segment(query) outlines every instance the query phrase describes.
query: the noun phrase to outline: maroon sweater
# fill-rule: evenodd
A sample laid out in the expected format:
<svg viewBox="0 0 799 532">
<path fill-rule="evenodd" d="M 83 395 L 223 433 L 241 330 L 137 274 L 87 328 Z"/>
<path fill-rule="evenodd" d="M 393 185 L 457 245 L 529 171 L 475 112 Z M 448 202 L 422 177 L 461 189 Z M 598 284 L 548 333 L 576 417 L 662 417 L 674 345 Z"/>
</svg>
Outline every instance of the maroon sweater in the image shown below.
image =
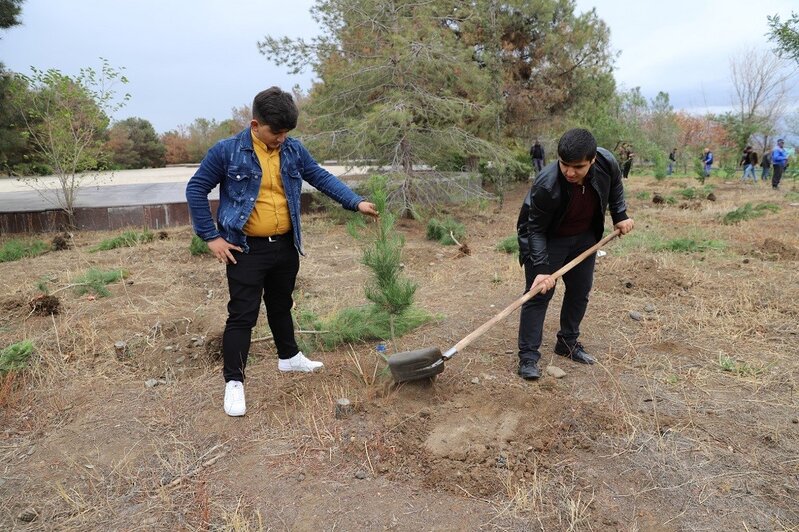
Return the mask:
<svg viewBox="0 0 799 532">
<path fill-rule="evenodd" d="M 555 234 L 556 237 L 565 237 L 577 235 L 590 230 L 592 222 L 599 209 L 599 198 L 597 193 L 590 184 L 586 177 L 585 185 L 578 185 L 570 182 L 570 199 L 562 222 Z"/>
</svg>

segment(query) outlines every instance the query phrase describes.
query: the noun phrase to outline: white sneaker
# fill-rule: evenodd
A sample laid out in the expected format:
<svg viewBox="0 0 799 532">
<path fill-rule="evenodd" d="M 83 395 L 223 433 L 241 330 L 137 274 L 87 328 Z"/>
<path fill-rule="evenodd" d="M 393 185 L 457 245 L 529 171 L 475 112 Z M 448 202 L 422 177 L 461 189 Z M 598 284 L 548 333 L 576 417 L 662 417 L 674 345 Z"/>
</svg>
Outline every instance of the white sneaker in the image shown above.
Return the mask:
<svg viewBox="0 0 799 532">
<path fill-rule="evenodd" d="M 293 357 L 289 359 L 279 359 L 278 368 L 281 372 L 311 372 L 324 366 L 323 362 L 314 361 L 310 360 L 304 356 L 302 352 L 300 351 Z"/>
<path fill-rule="evenodd" d="M 236 417 L 245 415 L 246 410 L 245 396 L 244 392 L 243 383 L 239 381 L 228 381 L 225 388 L 224 405 L 224 410 L 227 415 Z"/>
</svg>

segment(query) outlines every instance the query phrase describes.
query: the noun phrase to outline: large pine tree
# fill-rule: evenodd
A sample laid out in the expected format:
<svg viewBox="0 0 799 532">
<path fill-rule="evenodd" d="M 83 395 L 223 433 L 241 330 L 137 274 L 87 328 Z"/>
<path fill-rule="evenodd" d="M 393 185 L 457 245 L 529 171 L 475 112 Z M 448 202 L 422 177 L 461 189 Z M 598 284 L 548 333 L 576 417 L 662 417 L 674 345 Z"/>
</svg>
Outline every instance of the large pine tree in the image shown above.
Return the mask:
<svg viewBox="0 0 799 532">
<path fill-rule="evenodd" d="M 416 178 L 420 165 L 434 166 L 442 160 L 455 157 L 462 161 L 482 159 L 498 161 L 510 160 L 509 152 L 496 144 L 496 125 L 502 102 L 492 94 L 490 73 L 474 60 L 474 50 L 460 42 L 449 2 L 417 2 L 398 0 L 317 0 L 313 12 L 324 33 L 310 42 L 269 37 L 258 44 L 262 53 L 278 65 L 285 64 L 296 73 L 310 63 L 320 80 L 312 89 L 306 124 L 313 131 L 322 132 L 329 155 L 342 159 L 367 159 L 390 167 L 403 177 L 401 186 L 393 195 L 402 199 L 402 208 L 409 208 L 412 203 L 435 197 L 428 194 L 431 184 L 442 180 L 427 179 L 423 184 Z"/>
</svg>

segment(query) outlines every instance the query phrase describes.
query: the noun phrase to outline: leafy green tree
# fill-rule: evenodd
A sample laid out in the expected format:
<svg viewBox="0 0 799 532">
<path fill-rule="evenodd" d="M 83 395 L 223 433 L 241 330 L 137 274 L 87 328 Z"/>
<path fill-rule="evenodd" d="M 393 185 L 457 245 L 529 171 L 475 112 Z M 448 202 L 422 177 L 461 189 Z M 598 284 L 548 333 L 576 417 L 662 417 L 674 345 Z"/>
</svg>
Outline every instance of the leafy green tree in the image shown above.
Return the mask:
<svg viewBox="0 0 799 532">
<path fill-rule="evenodd" d="M 768 23 L 770 30 L 768 34 L 770 40 L 775 43 L 778 51 L 781 55 L 791 58 L 799 63 L 799 13 L 792 12 L 791 17 L 783 22 L 778 14 L 767 17 Z"/>
<path fill-rule="evenodd" d="M 240 132 L 239 124 L 233 119 L 229 119 L 219 122 L 214 119 L 197 118 L 193 123 L 186 127 L 186 137 L 187 141 L 186 146 L 188 157 L 190 162 L 197 162 L 201 161 L 211 147 L 218 141 Z"/>
<path fill-rule="evenodd" d="M 124 168 L 151 168 L 164 166 L 166 148 L 150 122 L 141 118 L 132 117 L 113 124 L 108 133 L 109 139 L 106 144 L 112 164 L 117 167 Z"/>
<path fill-rule="evenodd" d="M 491 77 L 473 60 L 474 50 L 463 44 L 449 26 L 452 4 L 443 1 L 420 2 L 388 0 L 317 0 L 312 13 L 323 29 L 322 35 L 309 42 L 268 36 L 258 44 L 260 52 L 278 65 L 287 65 L 294 74 L 311 65 L 321 81 L 311 90 L 311 100 L 307 105 L 307 129 L 317 133 L 307 139 L 312 148 L 325 141 L 333 155 L 343 160 L 368 159 L 380 165 L 390 165 L 401 178 L 401 186 L 392 192 L 391 198 L 398 201 L 403 212 L 409 211 L 416 202 L 434 203 L 441 198 L 429 190 L 438 180 L 417 178 L 417 166 L 439 160 L 443 154 L 458 153 L 465 159 L 487 159 L 502 163 L 512 160 L 512 155 L 490 140 L 495 135 L 497 118 L 501 110 L 491 92 Z"/>
<path fill-rule="evenodd" d="M 13 175 L 17 173 L 36 173 L 37 164 L 31 154 L 24 128 L 24 121 L 20 111 L 12 105 L 10 88 L 13 82 L 13 77 L 11 73 L 6 71 L 0 62 L 0 171 L 8 175 Z M 43 169 L 47 166 L 43 165 L 39 168 Z"/>
<path fill-rule="evenodd" d="M 24 126 L 34 152 L 51 166 L 57 178 L 59 187 L 56 192 L 56 204 L 66 213 L 69 226 L 74 227 L 74 211 L 75 199 L 83 182 L 88 176 L 87 172 L 103 167 L 105 155 L 102 136 L 109 122 L 109 115 L 123 106 L 130 97 L 126 94 L 118 99 L 113 88 L 116 83 L 127 83 L 127 79 L 102 58 L 102 65 L 99 72 L 91 68 L 82 68 L 77 76 L 66 75 L 55 69 L 45 71 L 33 68 L 30 76 L 18 74 L 13 79 L 11 90 L 11 102 L 25 122 Z M 26 178 L 27 182 L 48 199 L 43 190 L 45 185 L 36 178 Z"/>
<path fill-rule="evenodd" d="M 5 69 L 4 65 L 0 61 L 0 168 L 11 176 L 11 168 L 24 162 L 27 142 L 18 125 L 17 112 L 10 104 L 10 97 L 9 93 L 11 78 L 10 74 Z M 0 30 L 9 28 L 21 24 L 19 17 L 21 11 L 21 6 L 24 0 L 0 0 Z"/>
</svg>

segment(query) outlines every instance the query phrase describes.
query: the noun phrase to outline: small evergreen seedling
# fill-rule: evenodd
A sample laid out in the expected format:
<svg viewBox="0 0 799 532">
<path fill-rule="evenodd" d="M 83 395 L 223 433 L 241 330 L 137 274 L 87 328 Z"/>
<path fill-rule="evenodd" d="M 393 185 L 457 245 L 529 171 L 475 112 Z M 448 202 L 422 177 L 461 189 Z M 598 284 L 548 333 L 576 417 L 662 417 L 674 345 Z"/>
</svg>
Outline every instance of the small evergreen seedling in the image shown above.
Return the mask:
<svg viewBox="0 0 799 532">
<path fill-rule="evenodd" d="M 14 239 L 7 242 L 0 248 L 0 262 L 9 262 L 19 260 L 28 257 L 34 257 L 46 252 L 50 247 L 42 241 L 25 242 L 21 240 Z"/>
<path fill-rule="evenodd" d="M 510 254 L 519 254 L 519 247 L 518 240 L 517 236 L 513 235 L 505 238 L 497 244 L 496 249 L 503 252 Z"/>
<path fill-rule="evenodd" d="M 34 350 L 33 343 L 27 339 L 23 341 L 18 342 L 0 350 L 0 374 L 5 374 L 14 371 L 22 369 L 27 365 L 28 361 Z"/>
<path fill-rule="evenodd" d="M 401 254 L 405 239 L 394 229 L 395 217 L 387 208 L 387 180 L 383 178 L 373 178 L 371 199 L 376 206 L 380 216 L 371 235 L 372 239 L 364 249 L 362 262 L 372 271 L 373 278 L 367 284 L 365 290 L 366 297 L 389 315 L 399 315 L 412 305 L 417 285 L 401 275 Z"/>
<path fill-rule="evenodd" d="M 104 240 L 94 248 L 90 249 L 90 252 L 104 251 L 124 247 L 133 247 L 140 244 L 150 242 L 154 240 L 155 236 L 151 231 L 147 230 L 140 233 L 133 231 L 126 231 L 119 236 L 114 238 Z"/>
<path fill-rule="evenodd" d="M 774 213 L 779 211 L 779 206 L 772 203 L 761 203 L 755 206 L 750 203 L 746 203 L 745 205 L 727 213 L 722 219 L 722 223 L 726 225 L 735 224 L 739 222 L 764 216 L 768 212 Z"/>
<path fill-rule="evenodd" d="M 83 295 L 89 292 L 92 292 L 99 297 L 105 297 L 111 295 L 106 285 L 123 279 L 129 274 L 125 270 L 119 269 L 104 271 L 93 268 L 87 271 L 84 275 L 75 280 L 75 291 L 76 295 Z"/>
<path fill-rule="evenodd" d="M 210 254 L 210 250 L 207 243 L 198 236 L 197 235 L 193 235 L 189 248 L 191 255 L 196 256 L 206 254 Z"/>
<path fill-rule="evenodd" d="M 456 245 L 455 240 L 462 240 L 466 232 L 464 225 L 449 217 L 443 220 L 432 218 L 428 221 L 426 234 L 428 240 L 436 240 L 445 245 Z"/>
</svg>

